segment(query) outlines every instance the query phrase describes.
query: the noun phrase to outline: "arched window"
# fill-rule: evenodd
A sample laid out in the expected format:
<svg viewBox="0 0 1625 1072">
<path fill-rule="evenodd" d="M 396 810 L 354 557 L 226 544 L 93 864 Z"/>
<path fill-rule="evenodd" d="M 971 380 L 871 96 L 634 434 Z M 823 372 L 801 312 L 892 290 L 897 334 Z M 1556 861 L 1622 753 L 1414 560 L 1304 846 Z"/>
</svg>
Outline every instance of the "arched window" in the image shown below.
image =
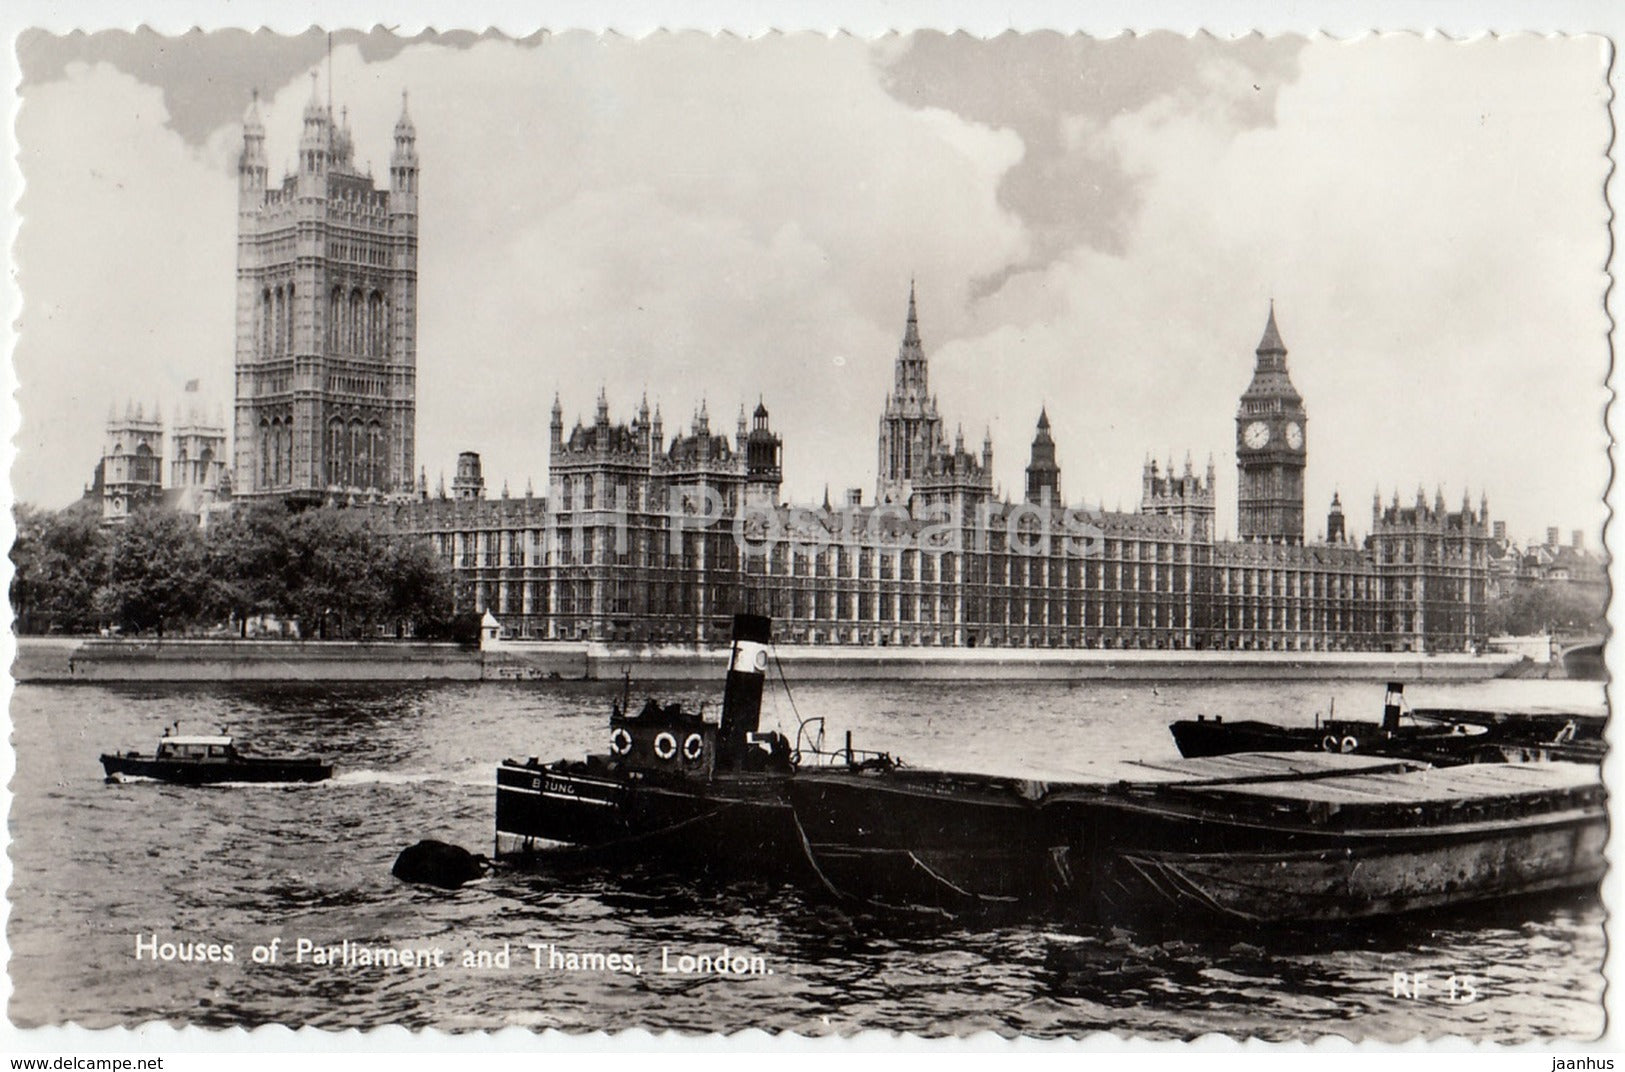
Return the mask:
<svg viewBox="0 0 1625 1072">
<path fill-rule="evenodd" d="M 328 347 L 330 352 L 338 352 L 340 346 L 343 305 L 343 295 L 342 288 L 335 286 L 331 292 L 329 301 L 327 333 Z"/>
<path fill-rule="evenodd" d="M 291 353 L 294 348 L 295 302 L 295 287 L 290 283 L 287 287 L 285 314 L 286 318 L 283 353 Z"/>
<path fill-rule="evenodd" d="M 271 487 L 271 479 L 272 449 L 271 426 L 269 420 L 263 419 L 260 423 L 259 448 L 259 488 L 262 490 Z"/>
<path fill-rule="evenodd" d="M 360 486 L 364 480 L 368 462 L 363 425 L 358 417 L 349 426 L 349 451 L 350 459 L 348 483 L 353 486 Z"/>
<path fill-rule="evenodd" d="M 274 292 L 274 334 L 272 340 L 271 354 L 280 355 L 283 351 L 286 304 L 283 289 L 279 285 Z"/>
<path fill-rule="evenodd" d="M 347 343 L 347 352 L 352 354 L 359 353 L 361 349 L 362 334 L 362 322 L 364 318 L 363 298 L 362 293 L 359 289 L 353 289 L 350 295 L 349 302 L 349 327 Z"/>
<path fill-rule="evenodd" d="M 272 290 L 268 287 L 263 289 L 259 313 L 258 333 L 259 343 L 259 356 L 262 358 L 270 355 L 272 351 L 272 335 L 274 320 L 274 314 Z"/>
<path fill-rule="evenodd" d="M 384 352 L 383 327 L 383 301 L 381 293 L 373 291 L 369 300 L 369 338 L 368 355 L 375 357 L 381 356 Z"/>
<path fill-rule="evenodd" d="M 280 483 L 284 485 L 291 483 L 293 479 L 292 466 L 292 421 L 290 417 L 282 423 L 280 458 Z"/>
<path fill-rule="evenodd" d="M 328 427 L 326 450 L 326 482 L 331 486 L 341 485 L 343 481 L 344 465 L 344 432 L 342 419 L 335 417 L 330 420 Z"/>
<path fill-rule="evenodd" d="M 381 424 L 375 420 L 368 427 L 368 452 L 372 465 L 369 480 L 370 487 L 383 488 L 385 484 L 384 468 L 385 464 Z"/>
</svg>

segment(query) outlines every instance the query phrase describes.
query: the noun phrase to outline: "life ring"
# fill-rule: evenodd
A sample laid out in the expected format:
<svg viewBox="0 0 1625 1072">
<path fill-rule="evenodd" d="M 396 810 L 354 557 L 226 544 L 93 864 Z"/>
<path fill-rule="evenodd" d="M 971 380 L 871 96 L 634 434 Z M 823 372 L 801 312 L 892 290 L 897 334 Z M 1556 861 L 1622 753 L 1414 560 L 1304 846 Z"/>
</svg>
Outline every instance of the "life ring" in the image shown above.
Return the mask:
<svg viewBox="0 0 1625 1072">
<path fill-rule="evenodd" d="M 1330 734 L 1323 738 L 1323 748 L 1326 752 L 1335 753 L 1339 751 L 1339 742 L 1337 737 Z"/>
<path fill-rule="evenodd" d="M 623 728 L 616 728 L 611 735 L 611 749 L 614 754 L 620 756 L 628 755 L 632 746 L 632 736 Z"/>
<path fill-rule="evenodd" d="M 698 761 L 703 756 L 704 746 L 704 740 L 700 733 L 695 732 L 688 735 L 683 742 L 683 753 L 685 760 L 691 763 Z"/>
<path fill-rule="evenodd" d="M 654 753 L 660 760 L 671 760 L 677 753 L 677 743 L 675 737 L 670 732 L 662 732 L 654 739 Z"/>
<path fill-rule="evenodd" d="M 1358 748 L 1359 741 L 1354 736 L 1350 735 L 1342 738 L 1340 745 L 1340 751 L 1345 754 L 1352 753 Z"/>
</svg>

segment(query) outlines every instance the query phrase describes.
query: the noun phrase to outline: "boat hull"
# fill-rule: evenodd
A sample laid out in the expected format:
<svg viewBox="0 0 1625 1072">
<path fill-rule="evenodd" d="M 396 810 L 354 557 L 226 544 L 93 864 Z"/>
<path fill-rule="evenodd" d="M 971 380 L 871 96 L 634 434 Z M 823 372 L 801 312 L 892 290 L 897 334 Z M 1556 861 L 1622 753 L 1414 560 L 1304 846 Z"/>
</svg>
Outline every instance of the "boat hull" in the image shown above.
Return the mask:
<svg viewBox="0 0 1625 1072">
<path fill-rule="evenodd" d="M 139 777 L 186 785 L 237 783 L 307 783 L 323 781 L 332 776 L 332 765 L 317 760 L 295 759 L 282 760 L 238 757 L 220 762 L 188 760 L 157 759 L 136 754 L 113 755 L 104 753 L 100 759 L 107 777 Z"/>
<path fill-rule="evenodd" d="M 1605 872 L 1606 796 L 1594 766 L 1575 764 L 1499 764 L 1441 769 L 1371 756 L 1270 753 L 1145 765 L 1162 780 L 1068 786 L 945 772 L 845 767 L 762 774 L 714 773 L 708 778 L 661 778 L 604 761 L 503 764 L 498 773 L 497 856 L 512 861 L 570 857 L 600 861 L 659 861 L 686 875 L 709 873 L 791 882 L 871 909 L 1057 915 L 1085 922 L 1157 926 L 1196 918 L 1290 926 L 1388 917 L 1595 884 Z"/>
<path fill-rule="evenodd" d="M 1251 752 L 1339 752 L 1418 760 L 1440 766 L 1488 762 L 1534 762 L 1551 760 L 1600 763 L 1607 749 L 1602 737 L 1602 720 L 1579 715 L 1509 715 L 1461 710 L 1419 710 L 1414 714 L 1428 723 L 1385 732 L 1378 723 L 1331 721 L 1316 727 L 1286 726 L 1254 720 L 1226 721 L 1202 718 L 1176 721 L 1169 727 L 1182 757 L 1201 758 Z"/>
<path fill-rule="evenodd" d="M 1074 872 L 1085 876 L 1074 891 L 1082 913 L 1102 921 L 1136 923 L 1207 918 L 1286 926 L 1377 918 L 1596 884 L 1607 869 L 1602 853 L 1607 836 L 1607 796 L 1594 767 L 1582 763 L 1476 765 L 1439 769 L 1400 764 L 1288 778 L 1177 781 L 1061 795 L 1051 802 L 1068 837 Z"/>
<path fill-rule="evenodd" d="M 506 862 L 523 866 L 570 857 L 606 862 L 619 859 L 656 860 L 690 871 L 734 873 L 747 869 L 763 878 L 801 874 L 802 856 L 785 792 L 784 777 L 768 774 L 719 774 L 706 781 L 636 777 L 588 763 L 544 765 L 509 761 L 498 768 L 495 855 Z"/>
<path fill-rule="evenodd" d="M 1105 919 L 1129 921 L 1206 919 L 1288 927 L 1367 920 L 1596 885 L 1605 874 L 1606 819 L 1600 812 L 1586 811 L 1557 818 L 1539 827 L 1383 843 L 1377 838 L 1348 846 L 1273 853 L 1195 853 L 1122 851 L 1106 859 L 1098 882 L 1099 914 Z"/>
<path fill-rule="evenodd" d="M 496 857 L 522 865 L 569 859 L 658 861 L 685 871 L 716 872 L 798 883 L 874 909 L 958 911 L 1024 905 L 1042 887 L 1042 863 L 1047 859 L 1034 797 L 1014 781 L 922 772 L 837 768 L 751 775 L 717 773 L 707 780 L 656 780 L 589 764 L 532 765 L 508 762 L 498 770 Z"/>
<path fill-rule="evenodd" d="M 913 771 L 879 771 L 867 773 L 828 772 L 795 777 L 790 784 L 790 796 L 800 836 L 823 884 L 838 895 L 884 909 L 964 911 L 1017 909 L 1048 899 L 1055 886 L 1046 868 L 1051 858 L 1037 806 L 1043 785 L 993 777 Z"/>
</svg>

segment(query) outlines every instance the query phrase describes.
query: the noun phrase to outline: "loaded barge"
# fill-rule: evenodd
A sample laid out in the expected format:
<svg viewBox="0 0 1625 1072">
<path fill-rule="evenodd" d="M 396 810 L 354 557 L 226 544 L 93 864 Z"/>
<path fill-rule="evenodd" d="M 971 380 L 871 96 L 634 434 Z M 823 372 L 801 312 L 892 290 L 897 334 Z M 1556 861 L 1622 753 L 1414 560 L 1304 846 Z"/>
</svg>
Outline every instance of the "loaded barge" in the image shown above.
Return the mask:
<svg viewBox="0 0 1625 1072">
<path fill-rule="evenodd" d="M 1408 707 L 1401 683 L 1388 683 L 1381 721 L 1317 719 L 1313 726 L 1290 726 L 1250 719 L 1226 722 L 1222 717 L 1178 720 L 1169 726 L 1179 751 L 1185 757 L 1203 757 L 1248 752 L 1305 752 L 1354 753 L 1423 761 L 1438 766 L 1493 762 L 1524 762 L 1554 760 L 1600 764 L 1606 753 L 1606 716 L 1577 712 L 1526 712 Z"/>
<path fill-rule="evenodd" d="M 1605 871 L 1606 801 L 1597 766 L 1559 762 L 1440 769 L 1419 759 L 1343 752 L 1260 752 L 1142 764 L 1143 777 L 1109 783 L 1063 783 L 912 769 L 885 753 L 825 749 L 801 727 L 795 742 L 758 729 L 769 652 L 770 622 L 742 614 L 736 623 L 719 721 L 651 701 L 635 714 L 614 706 L 606 752 L 575 761 L 507 760 L 497 770 L 496 854 L 504 862 L 657 860 L 682 872 L 738 875 L 796 883 L 868 909 L 948 913 L 1039 913 L 1091 921 L 1155 924 L 1172 916 L 1295 926 L 1361 920 L 1596 884 Z"/>
</svg>

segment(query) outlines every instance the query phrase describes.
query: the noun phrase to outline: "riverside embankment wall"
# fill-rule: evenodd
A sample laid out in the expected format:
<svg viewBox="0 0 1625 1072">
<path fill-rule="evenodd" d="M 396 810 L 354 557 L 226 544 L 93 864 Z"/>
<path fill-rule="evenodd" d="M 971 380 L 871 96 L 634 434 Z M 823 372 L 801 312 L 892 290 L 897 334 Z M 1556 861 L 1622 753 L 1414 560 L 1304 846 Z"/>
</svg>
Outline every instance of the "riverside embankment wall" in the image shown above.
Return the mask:
<svg viewBox="0 0 1625 1072">
<path fill-rule="evenodd" d="M 12 675 L 19 682 L 260 681 L 402 681 L 415 680 L 616 679 L 629 669 L 639 680 L 720 680 L 727 652 L 684 648 L 623 648 L 597 644 L 503 641 L 482 651 L 446 643 L 79 639 L 20 637 Z M 1142 680 L 1146 681 L 1323 679 L 1328 680 L 1476 681 L 1503 675 L 1520 662 L 1516 655 L 1427 655 L 1376 653 L 1209 652 L 785 647 L 776 650 L 784 675 L 793 680 Z"/>
<path fill-rule="evenodd" d="M 1088 681 L 1111 680 L 1175 681 L 1324 679 L 1458 682 L 1485 680 L 1503 675 L 1521 660 L 1515 655 L 1422 655 L 1398 653 L 1197 652 L 1043 649 L 858 648 L 817 646 L 781 646 L 775 651 L 785 676 L 794 681 L 860 679 L 978 681 L 1019 680 Z M 697 653 L 687 649 L 651 648 L 628 649 L 590 644 L 587 658 L 594 678 L 617 679 L 628 667 L 640 680 L 717 678 L 726 662 L 726 652 Z"/>
<path fill-rule="evenodd" d="M 201 640 L 137 640 L 26 638 L 20 638 L 12 675 L 18 682 L 265 681 L 477 680 L 483 675 L 479 651 L 455 645 L 406 642 L 328 642 Z"/>
</svg>

